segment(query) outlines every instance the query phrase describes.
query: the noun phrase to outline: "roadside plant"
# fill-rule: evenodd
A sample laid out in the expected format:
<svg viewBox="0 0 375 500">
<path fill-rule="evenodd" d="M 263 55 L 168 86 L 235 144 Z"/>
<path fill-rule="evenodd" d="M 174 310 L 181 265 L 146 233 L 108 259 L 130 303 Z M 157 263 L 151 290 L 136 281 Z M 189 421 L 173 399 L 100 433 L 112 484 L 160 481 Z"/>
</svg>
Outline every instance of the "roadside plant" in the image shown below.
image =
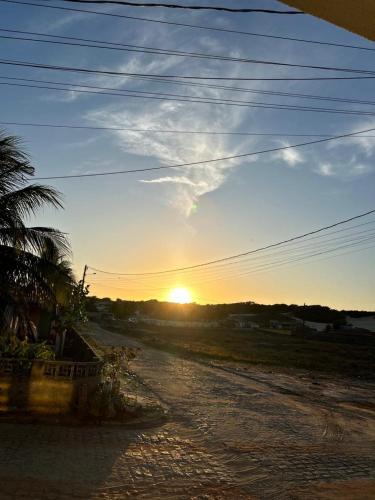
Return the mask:
<svg viewBox="0 0 375 500">
<path fill-rule="evenodd" d="M 121 386 L 123 382 L 131 378 L 129 371 L 129 362 L 135 358 L 136 354 L 136 350 L 128 347 L 113 348 L 103 356 L 103 380 L 95 392 L 91 397 L 89 403 L 89 415 L 99 420 L 107 418 L 119 418 L 134 411 L 134 403 L 131 407 L 126 396 L 121 390 Z"/>
<path fill-rule="evenodd" d="M 30 343 L 27 338 L 20 340 L 15 336 L 11 336 L 7 339 L 0 336 L 0 358 L 10 358 L 28 360 L 38 359 L 41 360 L 55 360 L 55 354 L 51 346 L 48 346 L 46 342 L 36 343 Z"/>
<path fill-rule="evenodd" d="M 104 365 L 103 366 L 103 378 L 105 383 L 115 392 L 120 390 L 122 380 L 126 379 L 129 375 L 129 362 L 133 360 L 136 356 L 136 352 L 133 348 L 127 347 L 117 347 L 119 348 L 112 347 L 110 351 L 103 356 Z"/>
<path fill-rule="evenodd" d="M 60 321 L 64 328 L 68 329 L 72 328 L 78 324 L 87 322 L 86 301 L 86 297 L 89 292 L 89 285 L 84 286 L 82 279 L 77 283 L 72 283 L 70 287 L 70 293 L 65 306 L 60 313 Z"/>
</svg>

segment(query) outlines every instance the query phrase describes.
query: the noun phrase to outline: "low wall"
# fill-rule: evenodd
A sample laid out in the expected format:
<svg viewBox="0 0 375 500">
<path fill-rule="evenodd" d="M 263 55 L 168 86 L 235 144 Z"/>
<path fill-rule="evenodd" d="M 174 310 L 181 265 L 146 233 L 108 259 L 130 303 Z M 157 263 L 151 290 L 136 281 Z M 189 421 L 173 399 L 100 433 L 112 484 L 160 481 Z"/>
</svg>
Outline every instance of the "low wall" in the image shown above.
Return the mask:
<svg viewBox="0 0 375 500">
<path fill-rule="evenodd" d="M 65 414 L 84 408 L 89 395 L 97 386 L 101 380 L 102 361 L 91 351 L 93 361 L 87 362 L 65 361 L 21 360 L 0 358 L 0 411 L 4 412 L 17 411 L 28 412 L 40 414 Z M 85 348 L 90 349 L 87 343 Z M 88 358 L 91 353 L 87 353 Z"/>
</svg>

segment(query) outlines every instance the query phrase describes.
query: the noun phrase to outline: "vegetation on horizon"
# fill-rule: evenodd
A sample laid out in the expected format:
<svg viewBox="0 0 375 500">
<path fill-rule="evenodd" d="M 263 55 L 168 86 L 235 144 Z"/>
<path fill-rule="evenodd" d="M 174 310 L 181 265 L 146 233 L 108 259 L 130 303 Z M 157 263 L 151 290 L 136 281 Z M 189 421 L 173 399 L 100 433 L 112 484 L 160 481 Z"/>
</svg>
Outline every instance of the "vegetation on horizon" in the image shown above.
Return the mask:
<svg viewBox="0 0 375 500">
<path fill-rule="evenodd" d="M 200 321 L 209 320 L 222 320 L 226 318 L 231 314 L 256 314 L 269 315 L 273 317 L 286 313 L 306 321 L 310 321 L 326 323 L 333 323 L 339 325 L 345 324 L 346 316 L 370 316 L 375 315 L 375 312 L 363 311 L 347 311 L 343 310 L 339 311 L 322 305 L 308 305 L 302 306 L 294 304 L 276 304 L 270 305 L 258 304 L 251 301 L 247 302 L 220 304 L 212 304 L 202 305 L 194 303 L 184 304 L 180 304 L 155 300 L 140 301 L 122 300 L 121 299 L 113 300 L 106 298 L 101 299 L 90 295 L 87 299 L 87 309 L 94 311 L 96 303 L 105 302 L 110 302 L 110 310 L 117 317 L 121 319 L 126 319 L 138 313 L 158 319 Z"/>
</svg>

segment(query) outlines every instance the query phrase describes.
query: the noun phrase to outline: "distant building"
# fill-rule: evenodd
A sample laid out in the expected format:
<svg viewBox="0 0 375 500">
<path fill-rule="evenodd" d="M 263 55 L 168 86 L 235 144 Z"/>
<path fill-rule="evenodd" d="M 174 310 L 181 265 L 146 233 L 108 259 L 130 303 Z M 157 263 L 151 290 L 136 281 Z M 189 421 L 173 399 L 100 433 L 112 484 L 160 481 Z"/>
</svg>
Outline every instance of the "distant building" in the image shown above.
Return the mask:
<svg viewBox="0 0 375 500">
<path fill-rule="evenodd" d="M 347 322 L 354 328 L 362 328 L 370 331 L 371 332 L 375 332 L 375 316 L 371 316 L 353 317 L 347 316 Z"/>
<path fill-rule="evenodd" d="M 112 301 L 110 300 L 100 300 L 102 301 L 97 301 L 95 305 L 97 311 L 102 313 L 105 312 L 109 312 L 112 304 Z"/>
<path fill-rule="evenodd" d="M 328 330 L 333 327 L 332 323 L 326 323 L 309 321 L 305 321 L 304 324 L 307 327 L 318 332 L 324 332 Z M 302 320 L 300 320 L 301 322 L 302 324 Z"/>
<path fill-rule="evenodd" d="M 219 322 L 215 321 L 192 321 L 174 320 L 170 320 L 151 318 L 144 316 L 138 318 L 138 323 L 143 323 L 148 325 L 159 326 L 171 327 L 184 328 L 216 328 L 219 326 Z"/>
<path fill-rule="evenodd" d="M 280 313 L 262 312 L 264 313 L 242 314 L 230 314 L 224 322 L 225 325 L 237 328 L 246 329 L 269 328 L 283 330 L 294 330 L 303 322 L 288 315 L 288 313 Z"/>
<path fill-rule="evenodd" d="M 269 323 L 270 328 L 282 330 L 294 330 L 303 323 L 302 322 L 296 319 L 286 317 L 285 320 L 270 320 Z"/>
<path fill-rule="evenodd" d="M 254 329 L 259 328 L 260 324 L 256 320 L 257 314 L 230 314 L 225 322 L 229 326 L 233 326 L 234 328 L 249 329 Z"/>
</svg>

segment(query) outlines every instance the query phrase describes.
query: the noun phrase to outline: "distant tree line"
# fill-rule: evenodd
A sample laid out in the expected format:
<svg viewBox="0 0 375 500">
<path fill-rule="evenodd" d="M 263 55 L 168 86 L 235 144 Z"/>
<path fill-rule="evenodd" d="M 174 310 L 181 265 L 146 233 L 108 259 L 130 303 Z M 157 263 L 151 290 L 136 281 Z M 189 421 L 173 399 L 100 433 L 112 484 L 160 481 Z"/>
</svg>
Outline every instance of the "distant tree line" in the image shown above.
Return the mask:
<svg viewBox="0 0 375 500">
<path fill-rule="evenodd" d="M 231 314 L 266 314 L 269 316 L 278 316 L 282 313 L 287 313 L 298 318 L 308 321 L 320 322 L 324 323 L 345 324 L 347 315 L 357 317 L 371 315 L 375 315 L 375 312 L 363 311 L 339 311 L 326 306 L 316 305 L 311 305 L 301 306 L 294 304 L 289 305 L 283 304 L 263 305 L 251 301 L 227 304 L 214 304 L 200 305 L 195 303 L 187 304 L 179 304 L 155 300 L 141 301 L 131 301 L 118 299 L 114 301 L 108 298 L 100 299 L 94 296 L 87 298 L 87 311 L 96 311 L 96 304 L 103 301 L 110 303 L 110 311 L 117 317 L 121 319 L 126 319 L 138 314 L 160 319 L 200 321 L 205 320 L 221 320 L 226 318 Z"/>
</svg>

